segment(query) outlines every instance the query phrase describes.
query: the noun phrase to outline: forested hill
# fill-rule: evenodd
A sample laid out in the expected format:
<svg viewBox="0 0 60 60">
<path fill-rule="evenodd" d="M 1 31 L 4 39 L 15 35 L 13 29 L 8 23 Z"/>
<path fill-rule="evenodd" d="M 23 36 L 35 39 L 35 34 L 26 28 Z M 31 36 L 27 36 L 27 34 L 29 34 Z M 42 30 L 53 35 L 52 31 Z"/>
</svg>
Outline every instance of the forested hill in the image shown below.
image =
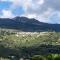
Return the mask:
<svg viewBox="0 0 60 60">
<path fill-rule="evenodd" d="M 15 29 L 26 32 L 35 32 L 48 31 L 54 31 L 59 32 L 60 30 L 60 24 L 50 24 L 41 22 L 35 19 L 31 19 L 24 17 L 16 17 L 11 19 L 7 18 L 0 18 L 0 28 L 6 28 L 11 29 Z"/>
</svg>

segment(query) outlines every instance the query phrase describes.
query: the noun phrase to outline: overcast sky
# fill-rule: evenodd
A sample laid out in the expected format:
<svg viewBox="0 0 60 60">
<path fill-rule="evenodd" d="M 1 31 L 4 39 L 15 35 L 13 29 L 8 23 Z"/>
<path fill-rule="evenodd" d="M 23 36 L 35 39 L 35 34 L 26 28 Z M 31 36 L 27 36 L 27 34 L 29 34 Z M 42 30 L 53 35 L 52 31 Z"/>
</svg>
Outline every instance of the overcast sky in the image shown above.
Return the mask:
<svg viewBox="0 0 60 60">
<path fill-rule="evenodd" d="M 0 0 L 0 18 L 12 18 L 16 16 L 24 16 L 30 18 L 34 18 L 42 22 L 55 23 L 60 23 L 60 0 Z"/>
</svg>

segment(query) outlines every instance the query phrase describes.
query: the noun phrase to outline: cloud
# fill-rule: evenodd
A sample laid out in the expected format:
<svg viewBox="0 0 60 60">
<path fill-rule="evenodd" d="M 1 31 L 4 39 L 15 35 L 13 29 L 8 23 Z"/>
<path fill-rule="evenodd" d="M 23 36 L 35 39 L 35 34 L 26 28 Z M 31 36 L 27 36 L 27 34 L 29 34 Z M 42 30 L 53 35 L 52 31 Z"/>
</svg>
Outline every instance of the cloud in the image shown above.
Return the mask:
<svg viewBox="0 0 60 60">
<path fill-rule="evenodd" d="M 55 23 L 59 23 L 60 25 L 60 11 L 55 11 L 47 18 L 49 19 L 48 22 Z"/>
<path fill-rule="evenodd" d="M 55 10 L 59 10 L 60 12 L 60 7 L 59 9 L 60 5 L 60 0 L 46 0 L 46 1 L 45 5 Z"/>
<path fill-rule="evenodd" d="M 36 14 L 24 14 L 26 15 L 20 15 L 23 16 L 30 18 L 36 18 Z"/>
<path fill-rule="evenodd" d="M 52 0 L 44 0 L 44 3 L 42 5 L 37 4 L 37 0 L 36 0 L 36 3 L 35 2 L 32 3 L 34 4 L 34 7 L 28 7 L 26 11 L 27 11 L 26 13 L 28 14 L 35 14 L 36 15 L 36 19 L 38 19 L 39 21 L 42 21 L 42 22 L 49 22 L 49 23 L 60 23 L 60 17 L 57 16 L 60 14 L 60 8 L 59 7 L 60 7 L 60 0 L 54 0 L 52 1 Z M 54 18 L 52 18 L 54 16 Z M 34 7 L 36 7 L 34 8 Z M 35 8 L 36 8 L 36 9 Z M 57 11 L 57 12 L 56 11 Z M 55 16 L 54 15 L 55 15 Z"/>
<path fill-rule="evenodd" d="M 7 11 L 5 10 L 7 12 L 8 11 L 10 15 L 8 17 L 8 15 L 7 13 L 8 18 L 10 16 L 13 15 L 13 16 L 16 15 L 14 16 L 18 15 L 21 16 L 25 16 L 29 18 L 34 18 L 38 20 L 43 22 L 56 23 L 56 22 L 59 23 L 60 21 L 60 0 L 0 0 L 0 1 L 11 2 L 12 3 L 8 9 Z M 5 15 L 4 12 L 5 13 L 3 9 L 3 15 L 4 17 Z M 20 7 L 21 7 L 21 8 L 20 9 Z M 19 12 L 19 10 L 20 10 L 20 11 Z"/>
<path fill-rule="evenodd" d="M 1 1 L 9 1 L 7 0 L 0 0 Z"/>
<path fill-rule="evenodd" d="M 14 16 L 10 10 L 2 10 L 2 16 L 0 16 L 2 18 L 10 18 L 14 17 Z"/>
</svg>

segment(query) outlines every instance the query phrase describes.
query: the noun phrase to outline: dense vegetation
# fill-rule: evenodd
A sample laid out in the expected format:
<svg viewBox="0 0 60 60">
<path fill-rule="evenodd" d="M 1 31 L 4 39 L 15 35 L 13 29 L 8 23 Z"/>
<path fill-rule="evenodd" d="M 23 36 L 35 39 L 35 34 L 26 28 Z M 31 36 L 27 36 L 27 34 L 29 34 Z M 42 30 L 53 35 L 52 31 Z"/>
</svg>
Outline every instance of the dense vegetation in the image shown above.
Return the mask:
<svg viewBox="0 0 60 60">
<path fill-rule="evenodd" d="M 60 60 L 60 54 L 51 54 L 43 56 L 41 55 L 36 55 L 32 57 L 29 59 L 24 59 L 27 60 Z M 5 58 L 1 57 L 0 60 L 11 60 L 13 59 Z M 21 57 L 21 59 L 22 59 L 22 58 Z M 14 58 L 14 60 L 15 60 L 15 59 Z"/>
<path fill-rule="evenodd" d="M 60 60 L 60 54 L 51 54 L 43 56 L 41 55 L 36 55 L 31 58 L 31 60 Z"/>
<path fill-rule="evenodd" d="M 0 30 L 0 58 L 1 56 L 0 60 L 10 60 L 8 59 L 13 60 L 11 59 L 15 60 L 19 60 L 19 58 L 26 58 L 24 59 L 29 58 L 31 60 L 54 60 L 59 59 L 60 60 L 60 55 L 56 53 L 60 53 L 59 51 L 60 47 L 60 32 L 17 32 L 6 30 Z"/>
</svg>

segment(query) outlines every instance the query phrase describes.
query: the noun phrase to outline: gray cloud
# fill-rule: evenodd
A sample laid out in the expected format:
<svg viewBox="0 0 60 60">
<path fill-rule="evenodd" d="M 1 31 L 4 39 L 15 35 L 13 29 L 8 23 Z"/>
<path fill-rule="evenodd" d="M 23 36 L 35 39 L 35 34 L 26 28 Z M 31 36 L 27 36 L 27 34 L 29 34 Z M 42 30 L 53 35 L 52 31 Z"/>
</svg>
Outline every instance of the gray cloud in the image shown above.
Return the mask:
<svg viewBox="0 0 60 60">
<path fill-rule="evenodd" d="M 31 13 L 32 11 L 32 13 L 36 13 L 40 14 L 43 13 L 49 9 L 47 8 L 52 8 L 50 9 L 57 11 L 55 10 L 60 11 L 60 0 L 44 0 L 44 3 L 41 5 L 35 4 L 38 2 L 38 0 L 34 0 L 33 5 L 34 3 L 35 5 L 32 9 L 32 6 L 27 9 L 27 11 Z M 36 9 L 33 8 L 35 7 Z M 37 7 L 38 8 L 36 8 L 36 7 Z"/>
<path fill-rule="evenodd" d="M 11 10 L 12 11 L 14 8 L 21 6 L 24 10 L 23 16 L 30 16 L 31 17 L 34 16 L 37 19 L 41 21 L 44 21 L 44 22 L 51 22 L 54 23 L 55 20 L 55 24 L 57 22 L 59 23 L 60 22 L 60 17 L 57 16 L 60 14 L 60 0 L 24 0 L 22 1 L 22 0 L 9 0 L 10 2 L 13 2 L 10 9 L 9 10 Z M 55 17 L 54 17 L 54 14 L 56 13 Z M 54 18 L 58 18 L 58 19 L 54 19 Z M 51 18 L 51 17 L 54 17 L 54 18 Z M 8 0 L 6 0 L 7 2 Z M 13 13 L 12 14 L 13 14 Z M 50 18 L 51 18 L 51 19 Z M 53 21 L 52 21 L 53 20 Z"/>
<path fill-rule="evenodd" d="M 60 12 L 60 0 L 46 0 L 45 3 L 46 6 L 56 10 L 59 10 Z"/>
</svg>

